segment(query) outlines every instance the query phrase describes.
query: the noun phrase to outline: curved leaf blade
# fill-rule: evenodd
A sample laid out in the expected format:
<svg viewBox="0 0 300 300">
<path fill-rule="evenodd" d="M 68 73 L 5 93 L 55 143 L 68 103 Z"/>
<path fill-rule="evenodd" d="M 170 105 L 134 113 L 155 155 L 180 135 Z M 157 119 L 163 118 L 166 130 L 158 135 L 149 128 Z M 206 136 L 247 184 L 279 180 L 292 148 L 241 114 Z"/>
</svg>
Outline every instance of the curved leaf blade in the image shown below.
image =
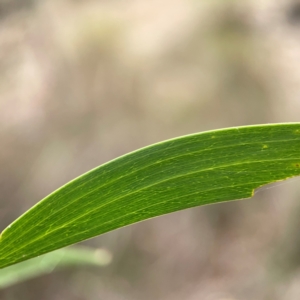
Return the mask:
<svg viewBox="0 0 300 300">
<path fill-rule="evenodd" d="M 0 241 L 0 268 L 16 263 L 133 223 L 168 213 L 196 206 L 251 197 L 256 188 L 269 183 L 300 175 L 300 123 L 238 127 L 201 133 L 173 139 L 144 148 L 111 161 L 81 176 L 49 195 L 5 229 L 2 233 Z"/>
</svg>

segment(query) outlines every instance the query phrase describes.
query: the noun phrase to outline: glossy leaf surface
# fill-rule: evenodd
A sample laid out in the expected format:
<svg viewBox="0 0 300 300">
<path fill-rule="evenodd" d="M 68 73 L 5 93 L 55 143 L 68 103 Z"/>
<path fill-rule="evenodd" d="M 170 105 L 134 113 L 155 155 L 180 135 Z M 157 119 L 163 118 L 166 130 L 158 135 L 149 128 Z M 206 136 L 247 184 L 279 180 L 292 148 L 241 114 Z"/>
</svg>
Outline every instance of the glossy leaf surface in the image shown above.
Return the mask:
<svg viewBox="0 0 300 300">
<path fill-rule="evenodd" d="M 300 175 L 300 124 L 290 123 L 232 128 L 195 134 L 170 140 L 150 146 L 123 156 L 101 166 L 77 178 L 51 194 L 10 225 L 3 231 L 0 242 L 0 268 L 16 263 L 133 223 L 168 213 L 196 206 L 251 197 L 256 188 L 269 183 Z"/>
</svg>

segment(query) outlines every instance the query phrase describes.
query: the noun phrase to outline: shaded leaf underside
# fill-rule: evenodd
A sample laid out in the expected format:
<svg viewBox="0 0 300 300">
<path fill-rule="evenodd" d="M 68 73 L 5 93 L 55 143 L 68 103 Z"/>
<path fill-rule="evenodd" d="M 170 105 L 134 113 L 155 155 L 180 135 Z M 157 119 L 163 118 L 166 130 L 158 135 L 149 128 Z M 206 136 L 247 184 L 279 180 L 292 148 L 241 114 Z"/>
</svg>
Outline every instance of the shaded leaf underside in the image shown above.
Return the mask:
<svg viewBox="0 0 300 300">
<path fill-rule="evenodd" d="M 14 222 L 3 231 L 0 240 L 0 268 L 16 263 L 133 223 L 164 214 L 196 206 L 251 197 L 256 188 L 269 183 L 300 175 L 300 123 L 240 127 L 206 132 L 182 137 L 159 143 L 125 155 L 101 166 L 75 179 L 48 196 Z"/>
</svg>

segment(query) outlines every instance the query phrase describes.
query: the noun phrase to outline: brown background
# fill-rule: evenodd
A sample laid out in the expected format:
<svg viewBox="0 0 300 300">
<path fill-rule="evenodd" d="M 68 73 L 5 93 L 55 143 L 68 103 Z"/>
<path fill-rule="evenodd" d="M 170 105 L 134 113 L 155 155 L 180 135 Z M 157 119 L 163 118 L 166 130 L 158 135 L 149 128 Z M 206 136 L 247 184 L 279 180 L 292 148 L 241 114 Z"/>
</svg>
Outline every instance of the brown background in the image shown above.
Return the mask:
<svg viewBox="0 0 300 300">
<path fill-rule="evenodd" d="M 300 121 L 300 2 L 290 1 L 253 0 L 249 1 L 148 0 L 84 0 L 0 0 L 0 223 L 1 229 L 53 190 L 82 173 L 120 155 L 158 141 L 190 133 L 232 126 L 266 123 Z M 113 256 L 113 262 L 105 268 L 85 268 L 57 271 L 0 291 L 0 300 L 70 299 L 141 300 L 249 300 L 296 300 L 300 296 L 299 178 L 260 189 L 253 199 L 191 209 L 154 219 L 112 232 L 86 242 L 88 246 L 106 248 Z"/>
</svg>

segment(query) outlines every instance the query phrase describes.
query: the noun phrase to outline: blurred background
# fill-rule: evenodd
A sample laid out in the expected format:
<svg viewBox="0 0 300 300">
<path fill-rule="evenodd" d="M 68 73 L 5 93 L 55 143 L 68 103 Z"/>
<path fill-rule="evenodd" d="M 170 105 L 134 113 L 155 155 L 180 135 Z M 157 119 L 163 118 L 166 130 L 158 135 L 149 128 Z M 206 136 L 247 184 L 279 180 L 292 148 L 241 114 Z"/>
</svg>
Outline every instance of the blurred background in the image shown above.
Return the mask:
<svg viewBox="0 0 300 300">
<path fill-rule="evenodd" d="M 125 153 L 156 142 L 186 134 L 225 127 L 265 123 L 300 121 L 300 1 L 278 0 L 211 1 L 187 0 L 0 0 L 0 225 L 2 230 L 17 217 L 58 187 L 86 171 Z M 110 266 L 100 268 L 76 268 L 56 271 L 0 291 L 0 300 L 30 299 L 73 300 L 154 300 L 243 300 L 296 300 L 300 294 L 300 197 L 299 178 L 261 188 L 252 199 L 190 209 L 150 220 L 114 231 L 83 243 L 91 247 L 104 249 L 114 257 Z"/>
</svg>

